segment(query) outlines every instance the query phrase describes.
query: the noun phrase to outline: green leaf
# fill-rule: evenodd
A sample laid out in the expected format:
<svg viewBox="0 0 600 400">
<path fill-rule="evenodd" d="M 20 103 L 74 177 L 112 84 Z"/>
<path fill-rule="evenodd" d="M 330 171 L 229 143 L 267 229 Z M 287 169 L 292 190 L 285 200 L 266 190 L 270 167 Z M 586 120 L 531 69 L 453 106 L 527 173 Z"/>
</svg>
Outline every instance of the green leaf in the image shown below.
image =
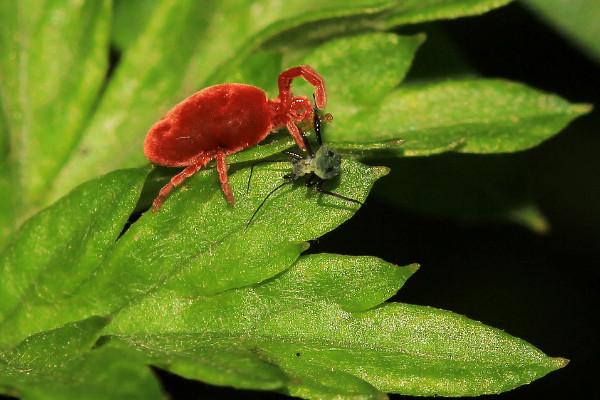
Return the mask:
<svg viewBox="0 0 600 400">
<path fill-rule="evenodd" d="M 137 201 L 147 169 L 119 171 L 82 186 L 64 199 L 26 224 L 3 255 L 0 282 L 6 289 L 2 294 L 2 314 L 6 319 L 0 323 L 0 344 L 6 346 L 17 342 L 29 334 L 93 315 L 110 315 L 162 286 L 162 290 L 186 290 L 192 293 L 213 293 L 262 281 L 288 268 L 306 247 L 305 241 L 314 239 L 335 228 L 355 212 L 356 205 L 336 198 L 326 198 L 291 187 L 281 191 L 264 206 L 249 229 L 245 229 L 252 214 L 274 183 L 278 184 L 283 174 L 279 164 L 276 168 L 265 165 L 255 170 L 251 196 L 245 193 L 248 179 L 248 168 L 233 175 L 230 181 L 238 202 L 234 208 L 225 202 L 214 170 L 200 172 L 171 194 L 160 211 L 146 213 L 115 243 L 116 239 Z M 369 168 L 349 161 L 345 165 L 338 192 L 363 201 L 374 181 L 387 172 L 381 168 Z M 311 216 L 321 208 L 325 214 L 312 221 Z M 51 233 L 58 227 L 62 230 L 59 241 Z"/>
<path fill-rule="evenodd" d="M 131 0 L 114 0 L 113 20 L 112 39 L 115 45 L 122 51 L 127 51 L 128 48 L 133 45 L 138 37 L 144 30 L 152 17 L 153 11 L 161 1 Z"/>
<path fill-rule="evenodd" d="M 548 357 L 530 345 L 503 332 L 456 314 L 427 307 L 395 303 L 372 310 L 353 314 L 342 312 L 339 308 L 317 304 L 313 307 L 294 308 L 269 318 L 262 330 L 266 340 L 262 341 L 265 353 L 294 375 L 301 377 L 304 371 L 318 366 L 333 372 L 330 380 L 335 384 L 335 377 L 340 371 L 359 377 L 382 391 L 407 395 L 469 396 L 506 391 L 535 379 L 567 364 L 566 360 Z M 299 343 L 303 344 L 300 356 L 297 355 Z"/>
<path fill-rule="evenodd" d="M 433 0 L 425 2 L 418 0 L 399 1 L 394 11 L 388 18 L 388 24 L 396 25 L 405 24 L 412 24 L 441 19 L 450 19 L 467 16 L 481 14 L 512 2 L 512 0 Z"/>
<path fill-rule="evenodd" d="M 379 142 L 401 137 L 406 141 L 399 150 L 403 155 L 428 155 L 451 149 L 467 153 L 496 153 L 520 151 L 535 146 L 558 132 L 575 118 L 590 111 L 590 105 L 572 105 L 558 96 L 543 93 L 520 84 L 497 80 L 466 80 L 444 82 L 397 89 L 382 100 L 381 105 L 331 125 L 328 134 L 332 141 Z"/>
<path fill-rule="evenodd" d="M 57 329 L 43 332 L 30 336 L 12 350 L 2 355 L 0 363 L 0 393 L 27 399 L 157 399 L 162 398 L 158 384 L 147 367 L 143 364 L 143 360 L 130 351 L 107 348 L 91 351 L 92 346 L 109 320 L 101 317 L 91 317 L 86 320 L 71 323 Z"/>
<path fill-rule="evenodd" d="M 11 191 L 16 190 L 15 185 L 13 172 L 8 159 L 10 137 L 2 111 L 0 109 L 0 193 L 11 193 Z M 14 212 L 16 199 L 12 196 L 8 195 L 0 203 L 0 251 L 5 243 L 6 239 L 12 232 L 16 228 L 16 224 Z"/>
<path fill-rule="evenodd" d="M 206 11 L 207 4 L 193 0 L 164 0 L 155 6 L 141 34 L 123 55 L 81 140 L 57 178 L 50 200 L 56 199 L 76 184 L 116 168 L 137 166 L 146 161 L 142 151 L 142 146 L 145 134 L 153 123 L 173 105 L 183 98 L 180 93 L 191 94 L 196 87 L 182 89 L 182 81 L 191 59 L 196 57 L 195 48 L 202 42 L 201 38 L 206 32 L 212 14 Z"/>
<path fill-rule="evenodd" d="M 451 312 L 421 306 L 393 303 L 371 308 L 400 288 L 406 279 L 415 271 L 416 267 L 397 268 L 374 258 L 346 257 L 322 254 L 302 257 L 287 271 L 274 278 L 254 286 L 227 291 L 213 296 L 185 296 L 175 288 L 159 291 L 142 302 L 122 311 L 106 332 L 114 334 L 112 345 L 133 347 L 159 367 L 185 373 L 186 377 L 246 388 L 284 385 L 291 395 L 309 398 L 333 398 L 337 396 L 383 396 L 383 392 L 417 395 L 469 396 L 505 391 L 531 381 L 565 365 L 567 360 L 548 357 L 532 346 L 503 332 Z M 225 368 L 229 359 L 240 356 L 241 362 Z M 213 368 L 224 373 L 215 376 Z M 165 310 L 158 314 L 150 310 Z"/>
<path fill-rule="evenodd" d="M 10 350 L 2 355 L 3 360 L 12 367 L 21 368 L 44 369 L 52 365 L 62 364 L 72 358 L 80 355 L 90 350 L 96 341 L 100 337 L 100 333 L 109 322 L 109 319 L 97 316 L 93 316 L 85 320 L 74 322 L 53 330 L 37 333 L 27 338 Z"/>
<path fill-rule="evenodd" d="M 521 224 L 537 232 L 542 233 L 548 231 L 548 223 L 536 205 L 531 188 L 533 184 L 523 172 L 527 169 L 521 157 L 515 154 L 485 155 L 447 153 L 426 157 L 401 157 L 386 163 L 392 168 L 388 179 L 395 184 L 383 184 L 376 188 L 375 194 L 398 207 L 425 215 L 461 222 L 504 222 L 508 220 Z"/>
<path fill-rule="evenodd" d="M 336 117 L 344 119 L 357 112 L 353 109 L 364 109 L 375 104 L 379 104 L 382 98 L 399 85 L 407 73 L 417 50 L 425 39 L 424 35 L 406 36 L 400 36 L 388 33 L 369 33 L 337 39 L 330 40 L 302 59 L 299 63 L 312 65 L 325 79 L 329 95 L 329 106 L 326 110 Z M 293 86 L 299 93 L 311 94 L 313 89 L 305 82 L 300 81 Z"/>
<path fill-rule="evenodd" d="M 59 303 L 71 297 L 82 283 L 98 269 L 112 249 L 136 203 L 148 170 L 144 169 L 119 171 L 86 183 L 74 190 L 71 194 L 26 222 L 0 256 L 0 347 L 16 343 L 31 333 L 54 328 L 71 321 L 82 319 L 94 314 L 107 315 L 105 310 L 77 317 L 70 318 L 69 311 L 60 309 Z M 19 315 L 26 315 L 37 305 L 42 309 L 41 318 L 29 318 L 27 323 L 22 324 L 18 322 Z"/>
<path fill-rule="evenodd" d="M 0 46 L 3 50 L 3 55 L 0 59 L 0 98 L 10 134 L 10 157 L 8 161 L 14 172 L 16 185 L 9 193 L 18 199 L 15 218 L 22 218 L 39 203 L 76 143 L 96 100 L 102 84 L 108 61 L 111 1 L 46 0 L 42 3 L 27 0 L 15 2 L 3 1 L 0 11 Z"/>
<path fill-rule="evenodd" d="M 600 18 L 600 3 L 595 0 L 525 0 L 521 2 L 537 14 L 544 20 L 576 44 L 584 53 L 600 62 L 600 44 L 597 39 L 600 37 L 600 25 L 598 21 Z"/>
<path fill-rule="evenodd" d="M 312 300 L 324 300 L 337 303 L 341 308 L 347 311 L 361 311 L 369 309 L 392 297 L 418 268 L 417 263 L 400 269 L 375 257 L 357 257 L 327 254 L 315 254 L 300 258 L 292 268 L 282 273 L 279 277 L 263 287 L 264 296 L 281 296 L 282 292 L 287 297 L 293 297 L 296 303 L 299 298 L 303 301 Z"/>
</svg>

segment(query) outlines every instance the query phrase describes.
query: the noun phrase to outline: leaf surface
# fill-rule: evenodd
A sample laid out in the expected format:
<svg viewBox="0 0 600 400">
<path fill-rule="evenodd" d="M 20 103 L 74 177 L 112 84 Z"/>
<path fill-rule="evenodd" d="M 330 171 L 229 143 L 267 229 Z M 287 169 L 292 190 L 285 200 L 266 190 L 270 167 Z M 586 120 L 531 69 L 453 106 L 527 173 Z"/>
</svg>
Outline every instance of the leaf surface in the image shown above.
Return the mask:
<svg viewBox="0 0 600 400">
<path fill-rule="evenodd" d="M 520 151 L 535 146 L 560 131 L 573 119 L 590 111 L 590 107 L 586 105 L 572 105 L 558 96 L 543 93 L 520 84 L 497 80 L 465 80 L 445 82 L 399 89 L 384 98 L 379 106 L 333 124 L 329 132 L 332 141 L 378 142 L 401 137 L 405 142 L 398 150 L 406 155 L 429 155 L 449 149 L 467 153 L 499 153 Z"/>
<path fill-rule="evenodd" d="M 130 351 L 108 348 L 89 351 L 109 319 L 95 316 L 82 321 L 73 322 L 56 329 L 35 334 L 27 338 L 12 350 L 3 354 L 0 363 L 0 393 L 27 399 L 69 399 L 100 400 L 109 398 L 114 399 L 164 399 L 158 384 L 148 368 L 143 364 L 143 360 Z"/>
<path fill-rule="evenodd" d="M 13 189 L 10 193 L 17 200 L 14 218 L 19 221 L 41 202 L 49 187 L 75 146 L 97 99 L 108 64 L 108 45 L 110 26 L 111 1 L 48 0 L 41 2 L 27 0 L 15 2 L 5 0 L 0 7 L 0 46 L 3 50 L 3 55 L 0 59 L 0 98 L 10 136 L 8 161 L 14 175 Z"/>
<path fill-rule="evenodd" d="M 69 310 L 60 310 L 60 302 L 70 297 L 102 264 L 111 251 L 138 199 L 148 168 L 118 171 L 89 182 L 75 189 L 71 194 L 26 222 L 0 255 L 0 347 L 15 343 L 38 331 L 55 328 L 65 323 L 82 319 L 94 314 L 107 315 L 107 312 L 92 313 L 81 318 L 70 318 Z M 41 318 L 29 318 L 27 323 L 19 322 L 19 316 L 27 315 L 39 306 Z M 64 320 L 60 322 L 56 321 L 61 315 Z"/>
<path fill-rule="evenodd" d="M 307 398 L 324 398 L 368 396 L 383 398 L 385 392 L 415 395 L 471 396 L 505 391 L 528 382 L 565 365 L 567 360 L 548 357 L 532 346 L 503 332 L 451 312 L 420 306 L 392 303 L 371 307 L 398 289 L 415 270 L 415 266 L 397 268 L 374 258 L 348 257 L 321 254 L 302 257 L 288 270 L 272 279 L 251 287 L 232 290 L 212 296 L 180 296 L 176 290 L 158 292 L 141 303 L 122 312 L 108 330 L 114 334 L 112 345 L 135 349 L 157 365 L 190 378 L 247 388 L 285 388 L 292 395 Z M 148 310 L 165 310 L 161 314 L 152 316 Z M 235 356 L 237 363 L 227 364 Z M 218 376 L 210 371 L 223 371 Z"/>
<path fill-rule="evenodd" d="M 246 192 L 248 169 L 231 176 L 231 183 L 239 203 L 233 208 L 225 202 L 214 170 L 200 172 L 171 194 L 160 211 L 146 213 L 115 242 L 137 201 L 147 169 L 118 171 L 84 185 L 55 205 L 41 213 L 24 226 L 3 255 L 1 283 L 6 289 L 3 293 L 2 309 L 4 320 L 0 324 L 1 344 L 5 346 L 15 343 L 32 333 L 53 328 L 94 315 L 110 315 L 154 292 L 158 288 L 208 294 L 262 281 L 288 268 L 306 247 L 306 241 L 314 239 L 331 230 L 350 217 L 356 210 L 356 204 L 331 197 L 315 196 L 311 190 L 289 187 L 274 196 L 263 208 L 246 232 L 246 227 L 252 214 L 274 183 L 278 184 L 283 174 L 281 165 L 256 168 L 250 201 Z M 339 182 L 345 195 L 363 200 L 376 179 L 387 172 L 381 168 L 370 168 L 348 161 Z M 324 212 L 322 216 L 311 220 L 315 208 Z M 57 241 L 52 233 L 61 230 L 61 241 Z"/>
</svg>

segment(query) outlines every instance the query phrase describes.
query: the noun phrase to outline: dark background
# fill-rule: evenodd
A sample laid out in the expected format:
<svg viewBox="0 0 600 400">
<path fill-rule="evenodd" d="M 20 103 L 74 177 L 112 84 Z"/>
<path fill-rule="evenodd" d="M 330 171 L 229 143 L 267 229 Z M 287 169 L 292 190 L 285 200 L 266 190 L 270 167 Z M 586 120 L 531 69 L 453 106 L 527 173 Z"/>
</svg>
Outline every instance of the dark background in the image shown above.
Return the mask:
<svg viewBox="0 0 600 400">
<path fill-rule="evenodd" d="M 310 252 L 332 252 L 354 255 L 375 255 L 400 266 L 417 261 L 422 266 L 393 300 L 431 306 L 454 311 L 506 331 L 530 342 L 550 356 L 561 356 L 572 360 L 568 366 L 528 385 L 500 395 L 500 399 L 535 398 L 581 398 L 598 378 L 598 369 L 591 360 L 598 354 L 598 340 L 592 329 L 592 322 L 597 319 L 599 297 L 597 289 L 600 234 L 600 134 L 600 114 L 596 111 L 575 121 L 561 133 L 539 146 L 520 155 L 526 162 L 534 195 L 553 228 L 548 235 L 540 236 L 523 227 L 509 224 L 478 225 L 462 225 L 401 212 L 371 197 L 353 219 L 311 244 Z M 574 103 L 600 104 L 600 67 L 517 3 L 484 15 L 445 22 L 442 27 L 459 46 L 467 60 L 483 77 L 500 77 L 522 82 L 544 91 L 558 94 Z M 190 381 L 159 371 L 166 388 L 175 399 L 234 399 L 247 398 L 278 399 L 287 397 L 275 393 L 246 391 L 214 387 Z M 377 184 L 386 185 L 385 177 Z"/>
</svg>

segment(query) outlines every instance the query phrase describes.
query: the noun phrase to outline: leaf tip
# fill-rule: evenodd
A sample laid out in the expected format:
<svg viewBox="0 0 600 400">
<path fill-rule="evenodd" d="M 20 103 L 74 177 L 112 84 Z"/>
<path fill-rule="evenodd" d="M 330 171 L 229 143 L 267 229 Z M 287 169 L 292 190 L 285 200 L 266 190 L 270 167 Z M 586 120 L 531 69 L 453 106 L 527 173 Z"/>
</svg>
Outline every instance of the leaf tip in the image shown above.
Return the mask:
<svg viewBox="0 0 600 400">
<path fill-rule="evenodd" d="M 416 273 L 420 268 L 420 264 L 416 263 L 414 263 L 409 265 L 405 268 L 408 268 L 411 273 L 412 274 Z"/>
<path fill-rule="evenodd" d="M 573 112 L 579 115 L 584 115 L 589 113 L 593 110 L 594 106 L 591 104 L 586 103 L 582 103 L 580 104 L 574 104 L 570 107 Z"/>
<path fill-rule="evenodd" d="M 555 357 L 557 358 L 553 358 L 553 362 L 557 369 L 563 368 L 569 364 L 570 360 L 562 357 Z"/>
<path fill-rule="evenodd" d="M 427 34 L 422 32 L 412 36 L 419 45 L 423 44 L 426 40 L 427 38 Z"/>
<path fill-rule="evenodd" d="M 375 166 L 377 167 L 373 167 L 373 171 L 377 178 L 380 178 L 389 174 L 390 170 L 390 168 L 389 167 L 381 166 Z"/>
</svg>

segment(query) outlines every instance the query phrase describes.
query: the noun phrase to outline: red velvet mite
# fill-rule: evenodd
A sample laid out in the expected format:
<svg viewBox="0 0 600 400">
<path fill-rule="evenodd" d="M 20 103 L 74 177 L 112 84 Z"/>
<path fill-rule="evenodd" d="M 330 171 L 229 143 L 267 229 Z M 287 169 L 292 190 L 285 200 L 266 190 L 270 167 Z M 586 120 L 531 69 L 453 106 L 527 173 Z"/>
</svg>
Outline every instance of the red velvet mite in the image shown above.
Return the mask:
<svg viewBox="0 0 600 400">
<path fill-rule="evenodd" d="M 160 191 L 153 204 L 155 210 L 159 209 L 166 196 L 177 186 L 204 166 L 212 159 L 217 159 L 217 169 L 222 189 L 228 202 L 233 205 L 234 198 L 228 182 L 226 156 L 257 144 L 266 138 L 268 134 L 285 126 L 302 150 L 306 149 L 302 138 L 296 124 L 311 119 L 313 106 L 309 99 L 303 96 L 294 96 L 291 91 L 291 81 L 298 77 L 302 77 L 315 87 L 315 104 L 320 109 L 325 108 L 327 97 L 324 80 L 313 68 L 306 64 L 288 69 L 280 74 L 278 80 L 279 96 L 274 99 L 268 99 L 265 92 L 260 88 L 246 84 L 232 83 L 220 84 L 203 89 L 179 103 L 167 112 L 165 116 L 152 127 L 145 138 L 144 153 L 151 162 L 166 167 L 186 167 L 182 172 L 176 175 Z"/>
</svg>

